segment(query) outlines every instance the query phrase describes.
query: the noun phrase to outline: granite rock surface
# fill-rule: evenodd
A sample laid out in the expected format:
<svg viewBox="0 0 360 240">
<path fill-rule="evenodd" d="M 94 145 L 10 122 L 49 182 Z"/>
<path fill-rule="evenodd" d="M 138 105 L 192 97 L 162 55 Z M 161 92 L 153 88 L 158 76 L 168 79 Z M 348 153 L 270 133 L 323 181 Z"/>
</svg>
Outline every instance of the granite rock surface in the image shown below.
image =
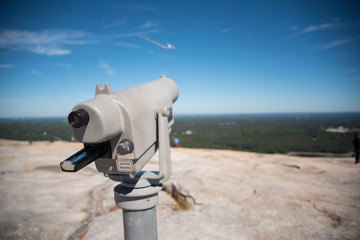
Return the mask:
<svg viewBox="0 0 360 240">
<path fill-rule="evenodd" d="M 353 158 L 314 158 L 220 150 L 172 148 L 172 176 L 160 193 L 157 208 L 158 239 L 275 239 L 360 239 L 360 165 L 354 165 Z M 123 239 L 122 210 L 115 207 L 113 189 L 117 184 L 96 171 L 93 163 L 76 173 L 65 173 L 60 170 L 59 163 L 82 148 L 82 144 L 65 142 L 33 142 L 30 146 L 28 142 L 0 140 L 0 239 L 110 239 Z M 149 170 L 156 170 L 158 166 L 157 155 L 145 168 Z"/>
</svg>

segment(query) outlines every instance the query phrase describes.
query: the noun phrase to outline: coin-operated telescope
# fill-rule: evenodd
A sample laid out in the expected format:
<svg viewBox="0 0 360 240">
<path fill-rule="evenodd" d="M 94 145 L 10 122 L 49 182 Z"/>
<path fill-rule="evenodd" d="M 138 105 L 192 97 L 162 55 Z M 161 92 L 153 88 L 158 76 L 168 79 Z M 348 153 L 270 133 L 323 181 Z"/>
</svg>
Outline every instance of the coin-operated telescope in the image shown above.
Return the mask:
<svg viewBox="0 0 360 240">
<path fill-rule="evenodd" d="M 163 76 L 160 79 L 113 93 L 109 84 L 103 86 L 97 84 L 95 98 L 75 105 L 67 120 L 72 127 L 76 139 L 84 144 L 84 148 L 61 163 L 61 170 L 68 172 L 76 172 L 95 160 L 97 170 L 115 181 L 122 183 L 114 188 L 116 205 L 123 209 L 125 239 L 157 239 L 156 222 L 156 212 L 155 208 L 158 198 L 158 192 L 162 188 L 161 184 L 169 179 L 171 173 L 170 150 L 169 134 L 174 121 L 172 106 L 178 96 L 178 87 L 174 81 Z M 150 160 L 157 150 L 159 150 L 159 171 L 141 171 L 145 164 Z"/>
</svg>

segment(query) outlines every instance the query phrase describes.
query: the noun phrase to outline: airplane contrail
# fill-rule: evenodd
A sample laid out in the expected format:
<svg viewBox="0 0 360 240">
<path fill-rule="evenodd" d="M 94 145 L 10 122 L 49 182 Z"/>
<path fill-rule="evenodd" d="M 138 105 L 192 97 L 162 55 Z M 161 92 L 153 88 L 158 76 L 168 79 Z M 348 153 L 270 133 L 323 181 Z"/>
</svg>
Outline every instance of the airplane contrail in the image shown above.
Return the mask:
<svg viewBox="0 0 360 240">
<path fill-rule="evenodd" d="M 138 34 L 139 37 L 156 45 L 165 49 L 174 49 L 176 48 L 172 45 L 168 43 L 167 46 L 164 45 L 148 38 L 144 36 L 143 36 L 140 34 Z"/>
</svg>

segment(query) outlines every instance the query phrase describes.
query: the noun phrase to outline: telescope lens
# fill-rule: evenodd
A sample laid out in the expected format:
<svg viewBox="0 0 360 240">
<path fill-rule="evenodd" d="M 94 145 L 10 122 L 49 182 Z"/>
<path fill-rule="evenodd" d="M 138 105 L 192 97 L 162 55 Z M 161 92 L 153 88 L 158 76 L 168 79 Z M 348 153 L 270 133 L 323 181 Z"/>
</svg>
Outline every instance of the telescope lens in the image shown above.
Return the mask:
<svg viewBox="0 0 360 240">
<path fill-rule="evenodd" d="M 71 112 L 68 116 L 68 121 L 71 126 L 75 128 L 79 128 L 88 124 L 90 119 L 89 115 L 87 111 L 83 109 L 79 109 L 79 110 Z"/>
</svg>

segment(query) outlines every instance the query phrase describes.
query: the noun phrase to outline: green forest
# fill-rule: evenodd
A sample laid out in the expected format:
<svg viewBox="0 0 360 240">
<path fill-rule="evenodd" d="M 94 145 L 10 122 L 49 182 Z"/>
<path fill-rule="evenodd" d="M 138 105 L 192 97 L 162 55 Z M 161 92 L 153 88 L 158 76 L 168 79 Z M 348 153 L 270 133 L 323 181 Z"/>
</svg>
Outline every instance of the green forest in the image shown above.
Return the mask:
<svg viewBox="0 0 360 240">
<path fill-rule="evenodd" d="M 0 138 L 7 139 L 15 140 L 32 141 L 54 141 L 58 140 L 71 141 L 73 134 L 70 126 L 65 118 L 26 118 L 22 119 L 0 119 Z"/>
<path fill-rule="evenodd" d="M 324 114 L 284 114 L 220 115 L 189 115 L 175 116 L 175 123 L 172 127 L 171 139 L 175 137 L 180 138 L 180 147 L 191 148 L 201 148 L 226 149 L 264 153 L 285 153 L 297 155 L 346 154 L 350 156 L 353 150 L 352 140 L 356 132 L 360 130 L 360 113 Z M 0 119 L 0 138 L 6 139 L 32 141 L 72 141 L 72 131 L 65 118 L 33 118 L 31 119 Z"/>
<path fill-rule="evenodd" d="M 360 114 L 352 114 L 278 114 L 268 115 L 260 114 L 256 115 L 196 116 L 188 116 L 178 117 L 175 124 L 172 129 L 172 137 L 176 137 L 180 139 L 180 146 L 191 148 L 205 148 L 226 149 L 266 153 L 292 153 L 297 155 L 318 153 L 351 154 L 353 150 L 352 144 L 352 140 L 356 132 L 360 130 Z M 341 130 L 339 132 L 329 132 L 329 129 Z"/>
</svg>

